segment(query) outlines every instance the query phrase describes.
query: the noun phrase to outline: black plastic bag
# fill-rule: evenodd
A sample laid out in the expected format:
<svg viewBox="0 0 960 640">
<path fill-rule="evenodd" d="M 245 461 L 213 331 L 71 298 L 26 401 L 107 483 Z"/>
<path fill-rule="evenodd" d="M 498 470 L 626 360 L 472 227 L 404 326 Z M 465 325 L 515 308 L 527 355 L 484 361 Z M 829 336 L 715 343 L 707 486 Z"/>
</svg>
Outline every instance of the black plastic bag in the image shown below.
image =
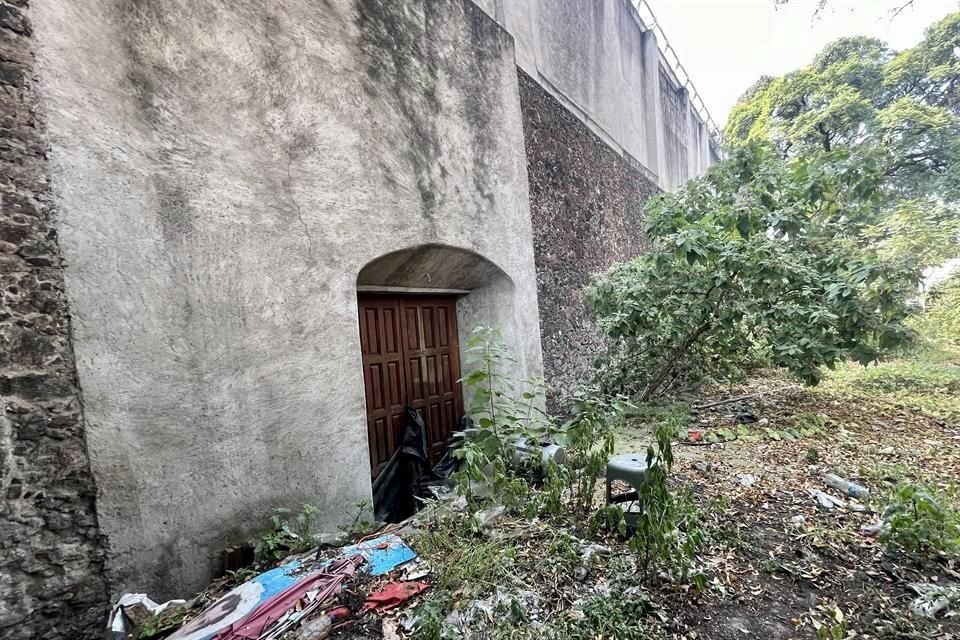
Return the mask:
<svg viewBox="0 0 960 640">
<path fill-rule="evenodd" d="M 426 427 L 422 417 L 418 412 L 408 407 L 405 412 L 406 416 L 404 433 L 400 448 L 395 452 L 373 484 L 374 508 L 376 520 L 386 522 L 399 522 L 416 512 L 418 508 L 417 497 L 421 490 L 421 482 L 428 459 L 426 439 Z"/>
</svg>

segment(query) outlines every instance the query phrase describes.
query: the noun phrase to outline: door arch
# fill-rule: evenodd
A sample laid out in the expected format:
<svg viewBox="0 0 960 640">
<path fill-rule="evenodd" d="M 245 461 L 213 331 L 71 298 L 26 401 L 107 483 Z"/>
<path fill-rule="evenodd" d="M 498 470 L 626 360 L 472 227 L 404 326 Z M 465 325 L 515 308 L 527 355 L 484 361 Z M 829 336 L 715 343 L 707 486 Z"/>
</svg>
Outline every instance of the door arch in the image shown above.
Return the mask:
<svg viewBox="0 0 960 640">
<path fill-rule="evenodd" d="M 360 337 L 366 404 L 367 433 L 370 453 L 371 474 L 375 479 L 400 444 L 404 426 L 404 411 L 408 407 L 418 410 L 426 425 L 427 447 L 434 461 L 443 452 L 464 412 L 463 391 L 458 381 L 461 374 L 461 350 L 470 331 L 477 325 L 500 325 L 497 314 L 512 306 L 513 282 L 497 265 L 475 252 L 447 245 L 425 244 L 386 254 L 368 263 L 360 270 L 357 280 Z"/>
</svg>

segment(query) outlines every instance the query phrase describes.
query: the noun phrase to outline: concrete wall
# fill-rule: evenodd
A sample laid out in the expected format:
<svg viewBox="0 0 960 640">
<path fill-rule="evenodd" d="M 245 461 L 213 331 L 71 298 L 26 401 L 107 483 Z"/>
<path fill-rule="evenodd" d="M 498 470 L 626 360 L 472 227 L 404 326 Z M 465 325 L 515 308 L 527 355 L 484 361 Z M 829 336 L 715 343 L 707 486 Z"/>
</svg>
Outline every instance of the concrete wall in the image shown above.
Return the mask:
<svg viewBox="0 0 960 640">
<path fill-rule="evenodd" d="M 40 77 L 47 109 L 68 291 L 73 311 L 78 371 L 84 394 L 91 462 L 99 489 L 100 521 L 109 543 L 111 591 L 146 590 L 154 597 L 190 594 L 210 576 L 218 549 L 261 528 L 273 506 L 314 502 L 329 528 L 346 518 L 354 503 L 370 495 L 355 283 L 360 268 L 381 254 L 429 242 L 473 251 L 496 264 L 511 280 L 482 287 L 461 301 L 461 324 L 482 321 L 503 325 L 527 375 L 541 373 L 534 260 L 513 39 L 468 0 L 390 2 L 354 0 L 75 0 L 34 4 Z"/>
<path fill-rule="evenodd" d="M 684 102 L 684 116 L 696 126 L 688 126 L 684 137 L 671 146 L 677 131 L 661 112 L 661 74 L 673 75 L 658 50 L 656 36 L 642 24 L 629 0 L 474 0 L 515 37 L 518 65 L 578 118 L 598 137 L 615 150 L 643 166 L 649 175 L 665 190 L 675 188 L 687 178 L 702 175 L 710 165 L 709 153 L 684 153 L 709 139 L 699 137 L 699 128 L 705 128 L 688 101 Z M 678 177 L 675 166 L 687 164 Z"/>
<path fill-rule="evenodd" d="M 0 2 L 0 407 L 0 638 L 100 638 L 108 601 L 102 573 L 104 559 L 95 510 L 95 488 L 86 452 L 83 415 L 70 336 L 70 316 L 65 294 L 62 264 L 54 223 L 57 213 L 50 196 L 45 126 L 34 80 L 33 44 L 35 33 L 21 2 Z"/>
</svg>

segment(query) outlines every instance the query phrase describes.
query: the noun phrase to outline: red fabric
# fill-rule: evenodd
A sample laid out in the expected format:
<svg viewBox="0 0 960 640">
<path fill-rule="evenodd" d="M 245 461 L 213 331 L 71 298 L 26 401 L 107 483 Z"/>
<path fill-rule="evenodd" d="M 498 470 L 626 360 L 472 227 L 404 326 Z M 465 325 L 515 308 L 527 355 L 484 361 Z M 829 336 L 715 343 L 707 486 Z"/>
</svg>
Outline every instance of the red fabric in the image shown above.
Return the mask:
<svg viewBox="0 0 960 640">
<path fill-rule="evenodd" d="M 338 592 L 343 581 L 354 574 L 355 570 L 365 559 L 359 555 L 335 561 L 324 570 L 311 574 L 277 594 L 262 604 L 245 617 L 215 636 L 213 640 L 257 640 L 266 628 L 296 606 L 297 601 L 305 597 L 307 590 L 318 589 L 317 600 L 323 601 Z"/>
<path fill-rule="evenodd" d="M 379 591 L 368 595 L 362 608 L 361 613 L 371 610 L 385 611 L 393 608 L 427 589 L 429 585 L 422 582 L 392 582 Z"/>
</svg>

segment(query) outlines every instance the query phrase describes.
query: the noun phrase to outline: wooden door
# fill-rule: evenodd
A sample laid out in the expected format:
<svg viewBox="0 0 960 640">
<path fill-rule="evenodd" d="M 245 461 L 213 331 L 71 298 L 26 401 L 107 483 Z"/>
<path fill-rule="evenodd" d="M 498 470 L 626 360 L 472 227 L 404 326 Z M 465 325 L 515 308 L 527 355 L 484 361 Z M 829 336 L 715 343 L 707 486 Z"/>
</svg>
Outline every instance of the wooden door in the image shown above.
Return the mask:
<svg viewBox="0 0 960 640">
<path fill-rule="evenodd" d="M 367 423 L 372 475 L 376 477 L 399 446 L 404 428 L 404 409 L 408 406 L 421 413 L 427 428 L 426 436 L 431 460 L 436 461 L 447 445 L 463 412 L 462 391 L 459 383 L 460 367 L 455 298 L 451 296 L 396 296 L 362 293 L 359 298 L 360 327 L 367 409 Z"/>
</svg>

